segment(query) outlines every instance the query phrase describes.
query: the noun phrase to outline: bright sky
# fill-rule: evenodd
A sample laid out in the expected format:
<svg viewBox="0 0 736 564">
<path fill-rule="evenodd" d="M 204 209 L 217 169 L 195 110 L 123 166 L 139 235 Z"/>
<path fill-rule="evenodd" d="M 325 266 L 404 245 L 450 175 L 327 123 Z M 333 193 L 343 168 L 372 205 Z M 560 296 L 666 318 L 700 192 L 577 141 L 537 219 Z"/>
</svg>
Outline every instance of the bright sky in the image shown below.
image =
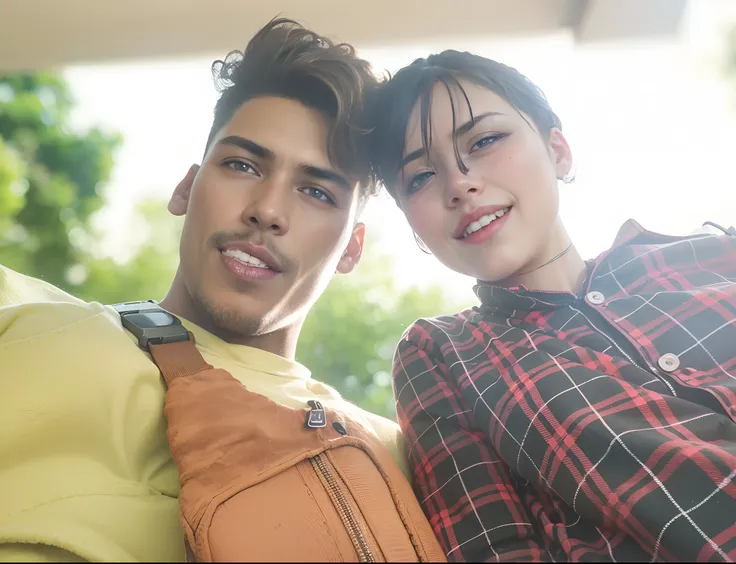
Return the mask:
<svg viewBox="0 0 736 564">
<path fill-rule="evenodd" d="M 477 52 L 518 68 L 544 90 L 561 120 L 576 159 L 577 182 L 562 188 L 562 218 L 583 256 L 592 256 L 608 248 L 622 222 L 633 217 L 648 229 L 672 234 L 687 233 L 709 220 L 725 225 L 736 225 L 736 79 L 730 85 L 723 78 L 724 31 L 736 22 L 736 0 L 699 0 L 691 2 L 683 31 L 677 41 L 578 46 L 566 35 L 469 44 L 436 42 L 405 48 L 360 51 L 379 68 L 394 70 L 420 56 L 449 47 Z M 70 68 L 65 71 L 79 105 L 75 118 L 79 125 L 97 124 L 121 132 L 125 137 L 107 193 L 109 206 L 98 219 L 108 234 L 110 255 L 124 257 L 134 239 L 127 231 L 134 204 L 144 198 L 166 198 L 192 162 L 199 162 L 211 121 L 211 112 L 216 98 L 209 70 L 211 61 L 224 53 L 199 58 Z M 402 284 L 443 283 L 461 299 L 472 303 L 472 280 L 453 273 L 418 250 L 402 215 L 387 198 L 378 198 L 367 209 L 364 220 L 382 252 L 395 258 L 395 275 Z"/>
</svg>

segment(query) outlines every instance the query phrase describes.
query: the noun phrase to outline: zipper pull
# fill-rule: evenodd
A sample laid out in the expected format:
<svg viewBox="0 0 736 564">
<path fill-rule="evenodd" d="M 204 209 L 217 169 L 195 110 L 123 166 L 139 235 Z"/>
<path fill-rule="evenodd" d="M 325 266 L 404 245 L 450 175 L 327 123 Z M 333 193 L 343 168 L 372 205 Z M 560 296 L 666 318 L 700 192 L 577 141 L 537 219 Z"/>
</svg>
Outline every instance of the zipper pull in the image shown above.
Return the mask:
<svg viewBox="0 0 736 564">
<path fill-rule="evenodd" d="M 326 426 L 326 415 L 322 404 L 318 401 L 311 400 L 307 402 L 310 408 L 306 415 L 305 428 L 311 429 L 322 428 Z"/>
</svg>

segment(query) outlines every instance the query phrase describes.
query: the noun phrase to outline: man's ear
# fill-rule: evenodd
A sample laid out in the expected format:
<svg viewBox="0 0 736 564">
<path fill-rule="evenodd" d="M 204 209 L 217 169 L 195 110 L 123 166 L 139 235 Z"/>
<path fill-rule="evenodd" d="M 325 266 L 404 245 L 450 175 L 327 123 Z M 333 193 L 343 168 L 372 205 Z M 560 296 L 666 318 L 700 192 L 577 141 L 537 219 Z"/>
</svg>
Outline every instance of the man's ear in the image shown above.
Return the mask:
<svg viewBox="0 0 736 564">
<path fill-rule="evenodd" d="M 193 183 L 199 170 L 199 165 L 192 165 L 183 179 L 178 184 L 174 191 L 168 204 L 168 209 L 171 214 L 177 216 L 185 215 Z"/>
<path fill-rule="evenodd" d="M 351 272 L 358 264 L 362 255 L 365 232 L 365 225 L 362 223 L 357 223 L 354 228 L 348 244 L 338 264 L 336 271 L 341 274 L 346 274 Z"/>
<path fill-rule="evenodd" d="M 549 144 L 554 162 L 557 178 L 562 180 L 568 177 L 572 169 L 573 162 L 572 153 L 568 143 L 562 131 L 556 128 L 551 128 L 549 135 Z"/>
</svg>

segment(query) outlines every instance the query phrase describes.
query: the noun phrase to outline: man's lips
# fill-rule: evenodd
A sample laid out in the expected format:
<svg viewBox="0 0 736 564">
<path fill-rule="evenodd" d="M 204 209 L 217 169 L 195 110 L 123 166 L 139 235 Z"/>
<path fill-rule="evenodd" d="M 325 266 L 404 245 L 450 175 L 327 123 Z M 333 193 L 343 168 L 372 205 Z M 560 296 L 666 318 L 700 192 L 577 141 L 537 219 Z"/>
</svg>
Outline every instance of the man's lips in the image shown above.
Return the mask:
<svg viewBox="0 0 736 564">
<path fill-rule="evenodd" d="M 466 230 L 473 222 L 478 221 L 481 217 L 495 213 L 511 206 L 507 204 L 508 205 L 499 205 L 485 206 L 477 208 L 474 211 L 463 216 L 459 222 L 453 235 L 455 239 L 462 239 Z"/>
<path fill-rule="evenodd" d="M 258 259 L 264 263 L 272 270 L 277 273 L 282 272 L 282 266 L 276 257 L 267 249 L 263 246 L 244 241 L 235 241 L 223 245 L 217 249 L 221 252 L 229 250 L 237 250 L 252 256 Z"/>
</svg>

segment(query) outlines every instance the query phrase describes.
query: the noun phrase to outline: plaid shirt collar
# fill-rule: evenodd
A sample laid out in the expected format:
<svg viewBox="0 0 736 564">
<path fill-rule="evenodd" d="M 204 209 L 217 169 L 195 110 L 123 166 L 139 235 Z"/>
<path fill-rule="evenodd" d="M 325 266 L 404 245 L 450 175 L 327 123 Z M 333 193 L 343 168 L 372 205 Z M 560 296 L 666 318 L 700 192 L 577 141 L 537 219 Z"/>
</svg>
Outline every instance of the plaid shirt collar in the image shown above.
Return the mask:
<svg viewBox="0 0 736 564">
<path fill-rule="evenodd" d="M 573 302 L 580 297 L 570 292 L 531 290 L 523 285 L 505 288 L 488 282 L 477 280 L 477 284 L 473 288 L 484 309 L 502 312 L 512 318 L 520 318 L 533 311 L 543 311 L 565 306 Z M 610 268 L 606 260 L 612 252 L 623 247 L 633 245 L 644 240 L 648 243 L 657 242 L 665 242 L 682 238 L 662 234 L 646 230 L 635 220 L 629 219 L 620 228 L 612 246 L 595 259 L 586 261 L 587 273 L 582 286 L 581 295 L 587 292 L 594 274 L 604 273 L 606 268 Z"/>
</svg>

